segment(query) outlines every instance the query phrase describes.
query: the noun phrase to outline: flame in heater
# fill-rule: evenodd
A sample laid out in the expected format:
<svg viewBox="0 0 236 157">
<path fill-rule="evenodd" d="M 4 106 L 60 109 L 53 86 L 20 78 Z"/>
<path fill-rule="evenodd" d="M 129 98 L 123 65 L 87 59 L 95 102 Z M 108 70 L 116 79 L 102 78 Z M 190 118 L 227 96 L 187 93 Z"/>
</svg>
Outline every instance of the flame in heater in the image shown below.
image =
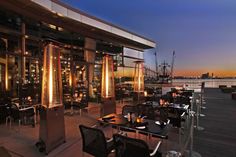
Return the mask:
<svg viewBox="0 0 236 157">
<path fill-rule="evenodd" d="M 70 71 L 69 82 L 69 86 L 72 87 L 72 71 Z"/>
<path fill-rule="evenodd" d="M 138 66 L 138 91 L 140 91 L 141 85 L 141 79 L 140 76 L 141 78 L 140 73 L 140 63 Z"/>
<path fill-rule="evenodd" d="M 50 49 L 50 55 L 49 70 L 49 103 L 52 104 L 53 100 L 53 60 L 52 49 Z"/>
<path fill-rule="evenodd" d="M 6 59 L 5 72 L 5 87 L 7 91 L 8 89 L 8 57 L 6 54 Z"/>
<path fill-rule="evenodd" d="M 106 97 L 108 97 L 108 91 L 109 83 L 109 79 L 108 72 L 109 74 L 108 63 L 108 56 L 106 56 L 106 63 L 105 61 L 106 69 L 106 73 L 105 78 L 106 76 L 105 80 L 106 78 Z"/>
</svg>

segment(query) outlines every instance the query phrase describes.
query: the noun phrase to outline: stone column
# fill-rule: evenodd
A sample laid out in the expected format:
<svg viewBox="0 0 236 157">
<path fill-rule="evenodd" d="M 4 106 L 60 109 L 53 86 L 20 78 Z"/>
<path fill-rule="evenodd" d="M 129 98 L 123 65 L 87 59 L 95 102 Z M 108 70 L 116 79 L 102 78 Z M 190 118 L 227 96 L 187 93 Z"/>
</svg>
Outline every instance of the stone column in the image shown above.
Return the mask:
<svg viewBox="0 0 236 157">
<path fill-rule="evenodd" d="M 96 41 L 93 39 L 89 38 L 85 38 L 85 47 L 84 58 L 85 60 L 88 64 L 88 81 L 89 95 L 91 98 L 94 94 L 93 93 L 93 87 L 92 83 L 94 75 L 94 67 L 96 51 Z"/>
</svg>

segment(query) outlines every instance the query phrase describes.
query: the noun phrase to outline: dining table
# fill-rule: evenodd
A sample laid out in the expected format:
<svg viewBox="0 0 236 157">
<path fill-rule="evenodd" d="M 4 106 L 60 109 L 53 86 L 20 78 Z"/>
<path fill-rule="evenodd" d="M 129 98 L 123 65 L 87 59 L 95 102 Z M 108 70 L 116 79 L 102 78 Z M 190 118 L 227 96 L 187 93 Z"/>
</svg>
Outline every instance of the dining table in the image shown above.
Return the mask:
<svg viewBox="0 0 236 157">
<path fill-rule="evenodd" d="M 128 121 L 127 115 L 113 113 L 102 117 L 98 118 L 98 122 L 104 124 L 108 124 L 114 126 L 119 130 L 122 129 L 126 129 L 135 131 L 137 133 L 141 133 L 146 134 L 150 137 L 154 136 L 163 139 L 167 139 L 168 137 L 168 133 L 169 129 L 168 124 L 159 121 L 148 119 L 143 119 L 142 122 L 130 121 Z"/>
<path fill-rule="evenodd" d="M 144 102 L 143 105 L 153 105 L 151 106 L 155 109 L 153 110 L 159 110 L 159 109 L 164 107 L 165 109 L 165 107 L 168 108 L 174 109 L 176 110 L 181 114 L 184 112 L 188 112 L 189 108 L 190 110 L 190 105 L 184 104 L 170 103 L 163 106 L 164 105 L 159 105 L 161 104 L 155 101 L 151 101 L 149 102 Z"/>
</svg>

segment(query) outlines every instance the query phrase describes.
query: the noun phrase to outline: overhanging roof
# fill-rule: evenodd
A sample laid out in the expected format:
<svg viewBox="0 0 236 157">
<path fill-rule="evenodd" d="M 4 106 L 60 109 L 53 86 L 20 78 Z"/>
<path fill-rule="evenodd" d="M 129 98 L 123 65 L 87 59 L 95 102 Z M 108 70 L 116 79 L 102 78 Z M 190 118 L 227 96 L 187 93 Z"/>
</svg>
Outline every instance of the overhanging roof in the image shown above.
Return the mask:
<svg viewBox="0 0 236 157">
<path fill-rule="evenodd" d="M 95 39 L 109 42 L 123 46 L 142 50 L 145 49 L 154 48 L 157 44 L 151 40 L 130 32 L 114 25 L 84 13 L 61 2 L 56 0 L 8 0 L 0 2 L 2 6 L 24 16 L 30 17 L 37 20 L 44 21 L 51 24 L 67 29 L 71 31 L 79 33 L 87 37 L 90 37 Z"/>
</svg>

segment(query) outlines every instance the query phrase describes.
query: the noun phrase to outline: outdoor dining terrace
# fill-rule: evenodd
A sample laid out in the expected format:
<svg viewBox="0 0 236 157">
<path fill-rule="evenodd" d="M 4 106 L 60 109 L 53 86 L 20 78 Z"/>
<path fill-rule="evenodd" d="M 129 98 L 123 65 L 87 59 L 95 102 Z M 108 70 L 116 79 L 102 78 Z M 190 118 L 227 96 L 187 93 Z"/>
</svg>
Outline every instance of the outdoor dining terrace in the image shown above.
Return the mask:
<svg viewBox="0 0 236 157">
<path fill-rule="evenodd" d="M 48 156 L 90 156 L 89 153 L 85 153 L 83 144 L 86 140 L 86 136 L 81 136 L 81 132 L 78 126 L 84 126 L 102 131 L 105 137 L 112 138 L 116 133 L 120 134 L 129 140 L 140 140 L 148 146 L 148 149 L 155 149 L 158 145 L 157 154 L 164 156 L 169 152 L 182 154 L 183 155 L 187 153 L 186 150 L 190 150 L 194 121 L 192 111 L 194 106 L 199 103 L 200 97 L 199 93 L 192 93 L 192 91 L 182 92 L 179 93 L 175 90 L 159 97 L 160 101 L 144 101 L 137 104 L 130 99 L 125 99 L 116 101 L 116 113 L 108 115 L 101 115 L 101 104 L 93 103 L 89 103 L 88 107 L 83 109 L 65 109 L 64 113 L 65 125 L 65 142 L 53 150 L 48 153 Z M 32 115 L 28 114 L 27 108 L 18 109 L 22 117 L 14 117 L 15 111 L 9 115 L 11 118 L 1 123 L 1 145 L 13 156 L 44 156 L 46 152 L 40 152 L 36 146 L 40 128 L 40 115 L 37 113 L 40 112 L 40 106 L 34 106 L 32 107 L 27 107 L 35 109 Z M 188 104 L 180 104 L 180 101 L 187 101 L 183 99 L 178 99 L 181 97 L 188 98 Z M 116 156 L 116 154 L 113 150 L 108 156 Z M 91 145 L 96 146 L 94 142 Z"/>
<path fill-rule="evenodd" d="M 205 90 L 203 103 L 208 108 L 202 111 L 207 116 L 199 118 L 199 125 L 204 127 L 204 131 L 200 131 L 194 129 L 192 142 L 193 150 L 199 153 L 203 156 L 235 156 L 235 138 L 236 140 L 235 134 L 236 128 L 232 124 L 235 119 L 232 112 L 236 109 L 235 104 L 235 100 L 232 100 L 230 94 L 223 93 L 219 90 L 221 89 L 207 88 Z M 66 142 L 48 154 L 48 156 L 66 156 L 75 157 L 84 155 L 85 156 L 90 156 L 89 154 L 83 153 L 82 146 L 83 142 L 79 128 L 79 125 L 84 125 L 90 127 L 95 127 L 102 130 L 107 137 L 112 137 L 113 134 L 117 133 L 117 130 L 110 125 L 100 125 L 99 119 L 100 117 L 100 105 L 95 103 L 89 103 L 88 107 L 80 112 L 76 110 L 72 113 L 70 109 L 65 110 L 65 124 Z M 32 126 L 30 121 L 19 126 L 17 121 L 12 121 L 11 126 L 5 124 L 5 121 L 2 121 L 0 127 L 0 146 L 5 148 L 11 156 L 33 156 L 38 157 L 45 156 L 45 153 L 40 153 L 35 145 L 38 140 L 39 128 L 39 118 L 37 115 L 36 125 Z M 181 124 L 184 128 L 183 131 L 180 135 L 181 139 L 181 145 L 179 139 L 179 129 L 169 124 L 168 137 L 167 139 L 152 137 L 150 141 L 147 135 L 141 133 L 143 130 L 139 133 L 129 131 L 125 132 L 127 137 L 140 139 L 146 142 L 151 149 L 153 149 L 159 141 L 163 141 L 157 151 L 162 152 L 163 157 L 169 150 L 181 151 L 181 147 L 184 148 L 182 154 L 184 151 L 185 156 L 188 156 L 191 144 L 189 137 L 191 128 L 193 129 L 193 124 L 187 124 L 186 121 Z M 121 101 L 117 101 L 116 108 L 117 114 L 122 114 L 122 108 L 126 105 L 132 105 L 132 101 L 129 99 Z M 193 105 L 193 110 L 196 111 L 196 101 Z M 195 113 L 194 121 L 194 125 L 196 125 L 196 115 Z M 115 156 L 115 152 L 109 154 L 109 156 Z M 224 106 L 224 110 L 220 109 Z M 1 149 L 1 153 L 3 153 Z"/>
</svg>

